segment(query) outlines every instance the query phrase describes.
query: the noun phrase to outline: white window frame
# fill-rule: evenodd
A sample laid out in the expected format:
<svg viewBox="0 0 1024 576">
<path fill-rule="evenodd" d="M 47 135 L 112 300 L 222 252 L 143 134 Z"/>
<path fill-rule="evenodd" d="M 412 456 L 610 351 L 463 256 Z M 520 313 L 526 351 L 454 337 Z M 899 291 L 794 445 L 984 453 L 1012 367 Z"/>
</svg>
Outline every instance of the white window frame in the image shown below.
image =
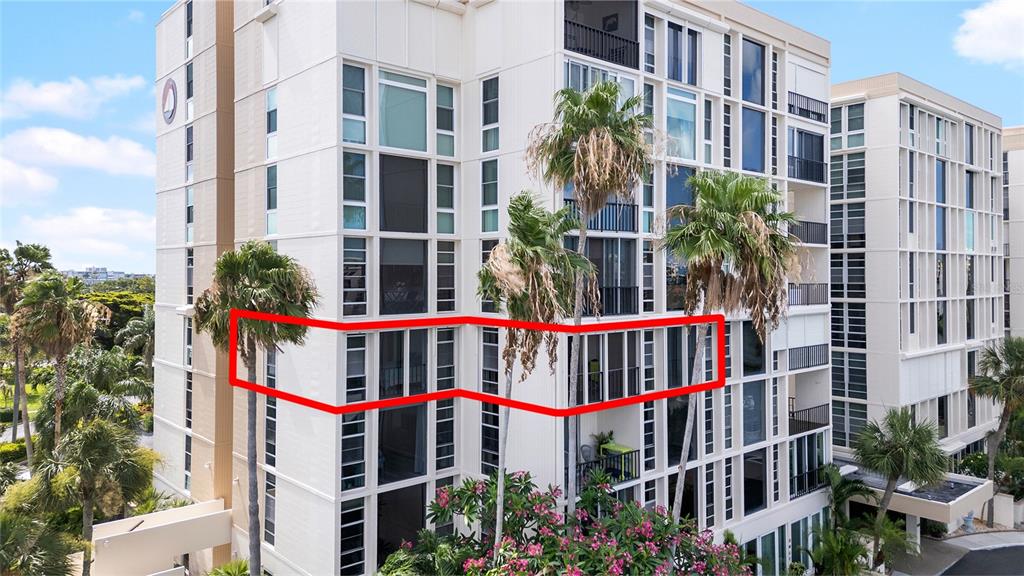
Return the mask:
<svg viewBox="0 0 1024 576">
<path fill-rule="evenodd" d="M 266 127 L 266 158 L 269 160 L 277 157 L 277 134 L 278 124 L 277 87 L 273 86 L 266 89 L 265 94 L 265 107 L 267 119 L 272 111 L 274 115 L 274 128 L 272 132 L 268 123 Z"/>
<path fill-rule="evenodd" d="M 429 119 L 429 111 L 432 100 L 429 91 L 430 84 L 427 79 L 402 72 L 398 72 L 383 69 L 378 70 L 377 87 L 378 93 L 382 95 L 384 91 L 382 86 L 387 86 L 424 93 L 424 149 L 420 150 L 413 148 L 404 148 L 386 145 L 380 132 L 384 126 L 384 112 L 381 108 L 380 100 L 382 96 L 377 99 L 378 144 L 382 149 L 390 151 L 401 151 L 398 155 L 422 155 L 430 152 L 431 146 L 428 136 L 431 123 Z M 405 78 L 416 81 L 423 82 L 422 86 L 417 83 L 385 78 L 386 75 Z"/>
<path fill-rule="evenodd" d="M 500 102 L 501 86 L 500 77 L 496 75 L 481 79 L 480 85 L 481 111 L 481 153 L 486 154 L 497 153 L 500 149 L 500 117 L 501 109 Z M 495 103 L 498 111 L 496 120 L 492 123 L 485 124 L 484 120 L 486 105 L 492 102 Z M 497 95 L 493 100 L 484 100 L 484 84 L 494 80 L 498 88 Z M 492 132 L 496 133 L 496 146 L 491 149 L 486 149 L 487 135 Z"/>
<path fill-rule="evenodd" d="M 344 63 L 342 69 L 342 122 L 341 133 L 342 141 L 346 143 L 368 145 L 368 139 L 367 102 L 367 71 L 365 66 L 355 63 Z M 352 88 L 347 88 L 344 84 L 344 73 L 346 67 L 354 68 L 360 70 L 362 74 L 363 83 L 362 92 L 361 90 L 363 115 L 360 115 L 344 112 L 344 94 L 346 90 L 355 92 L 356 90 Z M 344 125 L 346 120 L 360 123 L 362 127 L 362 140 L 346 140 L 344 134 L 345 134 Z"/>
<path fill-rule="evenodd" d="M 435 139 L 435 154 L 440 157 L 453 159 L 457 157 L 459 152 L 458 141 L 456 136 L 458 129 L 458 118 L 457 114 L 458 106 L 458 90 L 453 86 L 442 83 L 437 83 L 435 89 L 435 128 L 437 137 Z M 440 105 L 436 94 L 443 88 L 451 91 L 452 104 L 450 109 L 452 114 L 452 130 L 443 130 L 436 126 L 436 111 L 440 109 L 449 109 Z M 452 140 L 452 149 L 453 151 L 451 155 L 441 153 L 437 144 L 441 136 L 449 136 Z"/>
<path fill-rule="evenodd" d="M 369 208 L 367 199 L 369 195 L 369 175 L 371 168 L 370 164 L 371 154 L 362 150 L 352 149 L 343 149 L 342 154 L 342 165 L 341 169 L 342 187 L 342 213 L 340 218 L 341 228 L 345 230 L 366 231 L 369 221 Z M 352 174 L 346 174 L 345 169 L 345 156 L 349 154 L 363 156 L 363 174 L 361 178 L 363 181 L 363 201 L 346 199 L 345 195 L 345 184 L 346 178 L 352 178 L 357 179 L 361 176 Z M 363 212 L 363 227 L 350 227 L 346 225 L 345 210 L 346 207 L 352 207 L 361 208 Z"/>
</svg>

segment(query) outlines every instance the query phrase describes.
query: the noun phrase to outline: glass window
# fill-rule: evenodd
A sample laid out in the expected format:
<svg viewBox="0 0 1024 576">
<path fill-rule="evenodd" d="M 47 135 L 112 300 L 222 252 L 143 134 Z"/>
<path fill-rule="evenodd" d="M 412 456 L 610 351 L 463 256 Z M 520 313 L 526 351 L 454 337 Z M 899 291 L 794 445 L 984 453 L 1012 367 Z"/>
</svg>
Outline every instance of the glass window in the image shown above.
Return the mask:
<svg viewBox="0 0 1024 576">
<path fill-rule="evenodd" d="M 274 474 L 267 472 L 265 476 L 264 505 L 264 539 L 271 547 L 274 543 L 275 535 L 276 502 L 276 478 Z"/>
<path fill-rule="evenodd" d="M 936 206 L 936 250 L 946 250 L 946 220 L 945 207 L 941 206 Z"/>
<path fill-rule="evenodd" d="M 668 77 L 673 80 L 679 81 L 683 81 L 683 52 L 684 48 L 683 39 L 683 29 L 680 25 L 669 22 L 667 26 L 668 43 L 667 50 Z"/>
<path fill-rule="evenodd" d="M 765 373 L 765 353 L 764 344 L 760 339 L 751 321 L 744 321 L 742 329 L 743 361 L 743 375 L 747 376 Z"/>
<path fill-rule="evenodd" d="M 765 416 L 766 412 L 765 401 L 765 381 L 747 382 L 743 383 L 743 432 L 744 446 L 765 440 Z"/>
<path fill-rule="evenodd" d="M 342 312 L 344 316 L 366 315 L 367 311 L 367 285 L 366 281 L 367 271 L 367 259 L 366 240 L 362 238 L 345 237 L 344 242 L 344 248 Z"/>
<path fill-rule="evenodd" d="M 421 405 L 379 410 L 378 445 L 378 482 L 382 485 L 426 474 L 426 405 Z"/>
<path fill-rule="evenodd" d="M 644 42 L 644 64 L 646 73 L 655 73 L 655 19 L 650 15 L 645 15 Z"/>
<path fill-rule="evenodd" d="M 450 157 L 455 156 L 455 116 L 454 89 L 448 86 L 438 85 L 436 91 L 437 104 L 436 111 L 437 149 L 437 154 Z"/>
<path fill-rule="evenodd" d="M 441 234 L 453 234 L 455 230 L 455 186 L 454 165 L 438 164 L 437 169 L 436 199 L 437 207 L 437 232 Z"/>
<path fill-rule="evenodd" d="M 193 63 L 189 62 L 186 66 L 186 99 L 191 99 L 194 95 L 194 80 Z"/>
<path fill-rule="evenodd" d="M 749 40 L 744 38 L 742 50 L 742 73 L 743 77 L 742 92 L 743 100 L 760 105 L 764 105 L 764 85 L 765 47 Z"/>
<path fill-rule="evenodd" d="M 668 154 L 673 156 L 691 160 L 695 158 L 696 126 L 695 122 L 696 110 L 696 94 L 672 88 L 667 88 L 667 128 L 669 141 Z"/>
<path fill-rule="evenodd" d="M 277 233 L 277 215 L 276 211 L 277 207 L 277 165 L 271 165 L 266 167 L 266 235 L 272 235 Z"/>
<path fill-rule="evenodd" d="M 495 158 L 481 163 L 481 203 L 483 208 L 481 218 L 481 232 L 498 232 L 498 162 Z"/>
<path fill-rule="evenodd" d="M 426 242 L 417 240 L 393 239 L 381 239 L 381 254 L 380 273 L 381 289 L 380 298 L 381 314 L 399 314 L 422 313 L 427 311 L 426 287 L 428 283 L 426 261 Z"/>
<path fill-rule="evenodd" d="M 356 576 L 364 573 L 365 555 L 364 542 L 365 516 L 364 501 L 360 498 L 352 500 L 341 502 L 341 511 L 340 524 L 341 530 L 340 553 L 340 576 Z"/>
<path fill-rule="evenodd" d="M 742 115 L 742 169 L 761 173 L 765 171 L 765 113 L 749 108 L 743 108 Z"/>
<path fill-rule="evenodd" d="M 762 449 L 743 454 L 743 477 L 744 483 L 743 488 L 744 514 L 749 515 L 765 508 L 767 497 L 767 480 L 766 449 Z"/>
<path fill-rule="evenodd" d="M 438 269 L 437 290 L 437 308 L 439 312 L 455 311 L 456 281 L 455 277 L 456 261 L 455 242 L 447 241 L 438 241 L 437 246 L 437 265 Z"/>
<path fill-rule="evenodd" d="M 830 134 L 837 134 L 842 132 L 842 107 L 834 107 L 830 109 Z"/>
<path fill-rule="evenodd" d="M 428 174 L 427 176 L 428 161 L 419 159 L 380 155 L 380 227 L 381 231 L 426 233 L 428 209 L 427 200 Z"/>
<path fill-rule="evenodd" d="M 482 124 L 484 128 L 482 134 L 482 151 L 487 152 L 495 150 L 499 147 L 499 81 L 498 76 L 482 81 Z"/>
<path fill-rule="evenodd" d="M 425 80 L 389 72 L 383 71 L 380 74 L 380 85 L 379 106 L 380 144 L 384 146 L 422 151 L 426 151 L 426 103 L 427 97 Z"/>
<path fill-rule="evenodd" d="M 687 54 L 686 58 L 687 64 L 687 83 L 691 85 L 697 85 L 697 78 L 699 50 L 699 33 L 691 29 L 687 31 Z"/>
<path fill-rule="evenodd" d="M 365 80 L 365 72 L 363 68 L 345 64 L 343 68 L 343 106 L 342 137 L 344 142 L 366 143 Z"/>
<path fill-rule="evenodd" d="M 851 132 L 865 129 L 864 128 L 864 104 L 864 103 L 851 105 L 846 108 L 847 112 L 847 131 Z"/>
<path fill-rule="evenodd" d="M 343 228 L 348 229 L 366 230 L 366 154 L 345 151 L 343 155 Z"/>
</svg>

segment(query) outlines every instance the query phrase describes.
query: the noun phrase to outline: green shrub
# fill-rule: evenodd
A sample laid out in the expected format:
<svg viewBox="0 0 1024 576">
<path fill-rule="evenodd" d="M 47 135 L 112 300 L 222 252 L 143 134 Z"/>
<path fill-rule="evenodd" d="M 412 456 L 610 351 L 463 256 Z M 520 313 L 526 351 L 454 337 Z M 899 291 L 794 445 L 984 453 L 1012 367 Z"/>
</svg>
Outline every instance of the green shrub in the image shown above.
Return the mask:
<svg viewBox="0 0 1024 576">
<path fill-rule="evenodd" d="M 143 428 L 146 433 L 153 433 L 154 424 L 152 412 L 145 412 L 142 416 L 142 424 Z"/>
<path fill-rule="evenodd" d="M 8 442 L 0 443 L 0 463 L 17 462 L 26 459 L 26 450 L 24 440 L 20 440 L 14 443 Z"/>
<path fill-rule="evenodd" d="M 928 519 L 921 519 L 921 532 L 926 535 L 937 538 L 941 538 L 947 534 L 947 525 L 944 523 Z"/>
<path fill-rule="evenodd" d="M 4 423 L 8 423 L 13 421 L 13 408 L 0 408 L 0 422 Z"/>
</svg>

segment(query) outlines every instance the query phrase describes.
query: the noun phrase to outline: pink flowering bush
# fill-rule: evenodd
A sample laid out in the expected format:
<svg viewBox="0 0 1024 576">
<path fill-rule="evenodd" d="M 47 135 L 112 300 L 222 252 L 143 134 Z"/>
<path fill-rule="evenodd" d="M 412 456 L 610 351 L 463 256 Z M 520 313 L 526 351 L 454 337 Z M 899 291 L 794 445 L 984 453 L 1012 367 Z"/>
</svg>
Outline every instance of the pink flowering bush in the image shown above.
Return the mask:
<svg viewBox="0 0 1024 576">
<path fill-rule="evenodd" d="M 496 559 L 492 557 L 496 483 L 493 477 L 487 481 L 467 480 L 459 486 L 440 489 L 430 508 L 430 519 L 444 525 L 459 516 L 462 530 L 441 539 L 427 531 L 413 550 L 395 552 L 382 569 L 382 574 L 432 574 L 447 571 L 436 563 L 439 549 L 456 572 L 472 576 L 563 574 L 570 576 L 651 574 L 655 575 L 683 573 L 722 576 L 749 574 L 749 568 L 743 565 L 739 548 L 732 544 L 714 544 L 710 531 L 699 532 L 688 519 L 677 525 L 663 506 L 650 511 L 634 503 L 615 500 L 607 479 L 595 474 L 592 482 L 583 489 L 575 517 L 565 518 L 557 503 L 561 493 L 557 486 L 539 491 L 526 471 L 507 475 L 505 533 Z"/>
</svg>

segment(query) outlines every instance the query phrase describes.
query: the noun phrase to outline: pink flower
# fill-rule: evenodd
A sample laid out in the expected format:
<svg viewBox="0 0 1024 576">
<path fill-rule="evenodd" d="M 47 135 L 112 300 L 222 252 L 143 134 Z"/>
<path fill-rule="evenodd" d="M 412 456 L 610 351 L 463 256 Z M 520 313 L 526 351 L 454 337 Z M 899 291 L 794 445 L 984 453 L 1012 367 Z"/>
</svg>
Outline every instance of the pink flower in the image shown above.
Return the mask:
<svg viewBox="0 0 1024 576">
<path fill-rule="evenodd" d="M 531 556 L 535 557 L 540 556 L 543 552 L 543 545 L 539 543 L 535 543 L 527 545 L 527 553 Z"/>
<path fill-rule="evenodd" d="M 436 503 L 443 509 L 447 509 L 450 503 L 450 496 L 449 492 L 448 487 L 441 487 L 437 492 Z"/>
<path fill-rule="evenodd" d="M 564 575 L 567 576 L 583 576 L 583 572 L 577 567 L 572 565 L 566 565 Z"/>
<path fill-rule="evenodd" d="M 413 548 L 413 544 L 410 542 L 403 540 L 401 541 L 400 547 L 404 550 L 410 550 Z"/>
</svg>

